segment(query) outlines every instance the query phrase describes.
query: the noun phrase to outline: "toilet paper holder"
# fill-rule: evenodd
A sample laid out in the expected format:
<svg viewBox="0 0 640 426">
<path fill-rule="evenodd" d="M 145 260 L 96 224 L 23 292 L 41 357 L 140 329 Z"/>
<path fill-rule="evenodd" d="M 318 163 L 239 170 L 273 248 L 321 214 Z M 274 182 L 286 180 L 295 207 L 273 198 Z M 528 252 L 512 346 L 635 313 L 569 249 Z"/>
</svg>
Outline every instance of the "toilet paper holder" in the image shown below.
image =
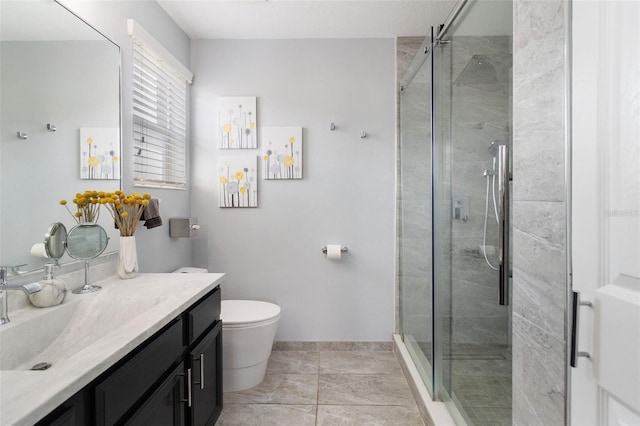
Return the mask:
<svg viewBox="0 0 640 426">
<path fill-rule="evenodd" d="M 344 246 L 341 246 L 341 253 L 345 253 L 348 252 L 348 247 Z M 327 252 L 327 247 L 325 246 L 324 247 L 323 246 L 321 250 L 325 255 Z"/>
</svg>

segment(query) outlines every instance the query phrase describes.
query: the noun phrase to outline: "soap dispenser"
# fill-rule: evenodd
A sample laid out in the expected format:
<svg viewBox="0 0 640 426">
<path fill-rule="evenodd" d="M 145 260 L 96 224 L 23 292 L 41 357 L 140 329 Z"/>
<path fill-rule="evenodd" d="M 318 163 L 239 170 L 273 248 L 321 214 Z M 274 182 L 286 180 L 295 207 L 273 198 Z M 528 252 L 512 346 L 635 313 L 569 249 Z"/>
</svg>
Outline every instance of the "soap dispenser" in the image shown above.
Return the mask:
<svg viewBox="0 0 640 426">
<path fill-rule="evenodd" d="M 62 303 L 66 295 L 66 285 L 64 281 L 54 277 L 53 271 L 55 266 L 54 264 L 45 264 L 45 273 L 43 279 L 39 283 L 42 288 L 39 292 L 29 295 L 30 300 L 34 306 L 42 308 L 54 306 Z"/>
</svg>

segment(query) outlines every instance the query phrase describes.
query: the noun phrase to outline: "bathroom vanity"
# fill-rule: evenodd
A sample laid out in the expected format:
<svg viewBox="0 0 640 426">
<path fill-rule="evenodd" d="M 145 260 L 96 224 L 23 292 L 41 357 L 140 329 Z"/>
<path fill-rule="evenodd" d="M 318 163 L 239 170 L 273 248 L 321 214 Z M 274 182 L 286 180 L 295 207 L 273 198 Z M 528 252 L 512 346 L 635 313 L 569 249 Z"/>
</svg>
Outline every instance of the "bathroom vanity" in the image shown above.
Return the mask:
<svg viewBox="0 0 640 426">
<path fill-rule="evenodd" d="M 13 313 L 11 322 L 0 330 L 3 357 L 0 361 L 0 424 L 33 425 L 105 425 L 120 424 L 143 425 L 213 425 L 222 410 L 222 325 L 220 319 L 220 286 L 225 274 L 141 274 L 132 280 L 110 279 L 99 281 L 102 291 L 80 295 L 69 294 L 63 305 L 45 309 L 26 307 Z M 38 336 L 38 331 L 58 322 L 62 322 L 52 336 Z M 30 371 L 31 365 L 40 362 L 50 362 L 52 367 L 41 371 Z M 45 348 L 40 350 L 18 344 L 19 336 Z M 20 353 L 4 356 L 14 348 Z"/>
</svg>

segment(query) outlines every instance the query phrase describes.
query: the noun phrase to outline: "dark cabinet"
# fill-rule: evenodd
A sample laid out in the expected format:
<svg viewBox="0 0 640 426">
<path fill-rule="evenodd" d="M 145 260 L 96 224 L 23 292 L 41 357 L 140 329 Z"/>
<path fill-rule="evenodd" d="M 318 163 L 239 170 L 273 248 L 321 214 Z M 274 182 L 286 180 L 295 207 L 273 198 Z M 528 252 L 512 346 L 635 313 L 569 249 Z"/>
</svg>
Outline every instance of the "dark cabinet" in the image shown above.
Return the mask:
<svg viewBox="0 0 640 426">
<path fill-rule="evenodd" d="M 39 422 L 36 426 L 76 426 L 85 425 L 108 426 L 114 425 L 167 426 L 209 426 L 215 423 L 222 409 L 222 323 L 220 319 L 220 288 L 217 287 L 136 348 L 116 364 Z"/>
<path fill-rule="evenodd" d="M 178 318 L 152 339 L 150 343 L 139 349 L 105 378 L 95 386 L 95 395 L 96 415 L 94 425 L 99 426 L 106 426 L 114 424 L 126 415 L 136 404 L 171 367 L 181 358 L 183 351 L 182 319 Z"/>
<path fill-rule="evenodd" d="M 184 363 L 180 363 L 178 367 L 171 372 L 167 378 L 145 402 L 142 406 L 125 424 L 131 426 L 169 425 L 174 426 L 185 426 L 185 408 L 184 390 L 185 386 L 184 373 Z"/>
<path fill-rule="evenodd" d="M 93 423 L 91 416 L 91 394 L 89 390 L 83 389 L 53 411 L 42 420 L 35 425 L 38 426 L 45 425 L 50 426 L 85 426 Z"/>
<path fill-rule="evenodd" d="M 191 382 L 190 386 L 191 396 L 191 405 L 189 409 L 188 426 L 214 425 L 221 412 L 222 408 L 222 324 L 219 320 L 214 327 L 204 337 L 189 353 L 188 357 L 189 367 L 191 371 Z"/>
</svg>

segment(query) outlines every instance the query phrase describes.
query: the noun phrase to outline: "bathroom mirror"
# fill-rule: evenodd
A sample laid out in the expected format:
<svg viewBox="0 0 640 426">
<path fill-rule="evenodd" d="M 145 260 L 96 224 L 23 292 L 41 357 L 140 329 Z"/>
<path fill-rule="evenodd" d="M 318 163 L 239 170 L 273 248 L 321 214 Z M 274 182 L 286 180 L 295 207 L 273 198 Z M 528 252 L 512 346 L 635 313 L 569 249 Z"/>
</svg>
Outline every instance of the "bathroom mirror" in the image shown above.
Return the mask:
<svg viewBox="0 0 640 426">
<path fill-rule="evenodd" d="M 76 259 L 88 260 L 96 257 L 103 253 L 107 246 L 109 239 L 104 228 L 96 224 L 79 224 L 70 230 L 66 240 L 66 249 L 70 256 Z"/>
<path fill-rule="evenodd" d="M 83 223 L 76 226 L 69 231 L 65 244 L 66 250 L 71 257 L 84 260 L 85 264 L 85 282 L 83 286 L 73 290 L 73 294 L 82 294 L 91 293 L 100 290 L 101 286 L 95 286 L 90 283 L 89 274 L 89 260 L 94 258 L 103 253 L 107 246 L 109 239 L 105 230 L 100 225 Z"/>
<path fill-rule="evenodd" d="M 59 260 L 65 254 L 65 242 L 67 238 L 67 232 L 65 227 L 61 222 L 57 222 L 50 225 L 50 226 L 45 234 L 44 244 L 46 255 L 51 259 Z"/>
<path fill-rule="evenodd" d="M 61 198 L 68 201 L 67 206 L 74 212 L 73 198 L 86 190 L 113 191 L 120 189 L 120 48 L 56 1 L 1 0 L 0 6 L 0 175 L 0 265 L 23 265 L 21 272 L 42 269 L 48 259 L 30 255 L 33 244 L 42 242 L 42 231 L 52 222 L 61 222 L 69 229 L 78 223 L 60 203 Z M 102 214 L 99 222 L 110 237 L 118 237 L 109 214 Z M 61 266 L 73 260 L 69 255 L 62 253 Z M 111 251 L 117 251 L 119 238 L 112 238 Z M 93 166 L 88 166 L 91 157 Z"/>
</svg>

